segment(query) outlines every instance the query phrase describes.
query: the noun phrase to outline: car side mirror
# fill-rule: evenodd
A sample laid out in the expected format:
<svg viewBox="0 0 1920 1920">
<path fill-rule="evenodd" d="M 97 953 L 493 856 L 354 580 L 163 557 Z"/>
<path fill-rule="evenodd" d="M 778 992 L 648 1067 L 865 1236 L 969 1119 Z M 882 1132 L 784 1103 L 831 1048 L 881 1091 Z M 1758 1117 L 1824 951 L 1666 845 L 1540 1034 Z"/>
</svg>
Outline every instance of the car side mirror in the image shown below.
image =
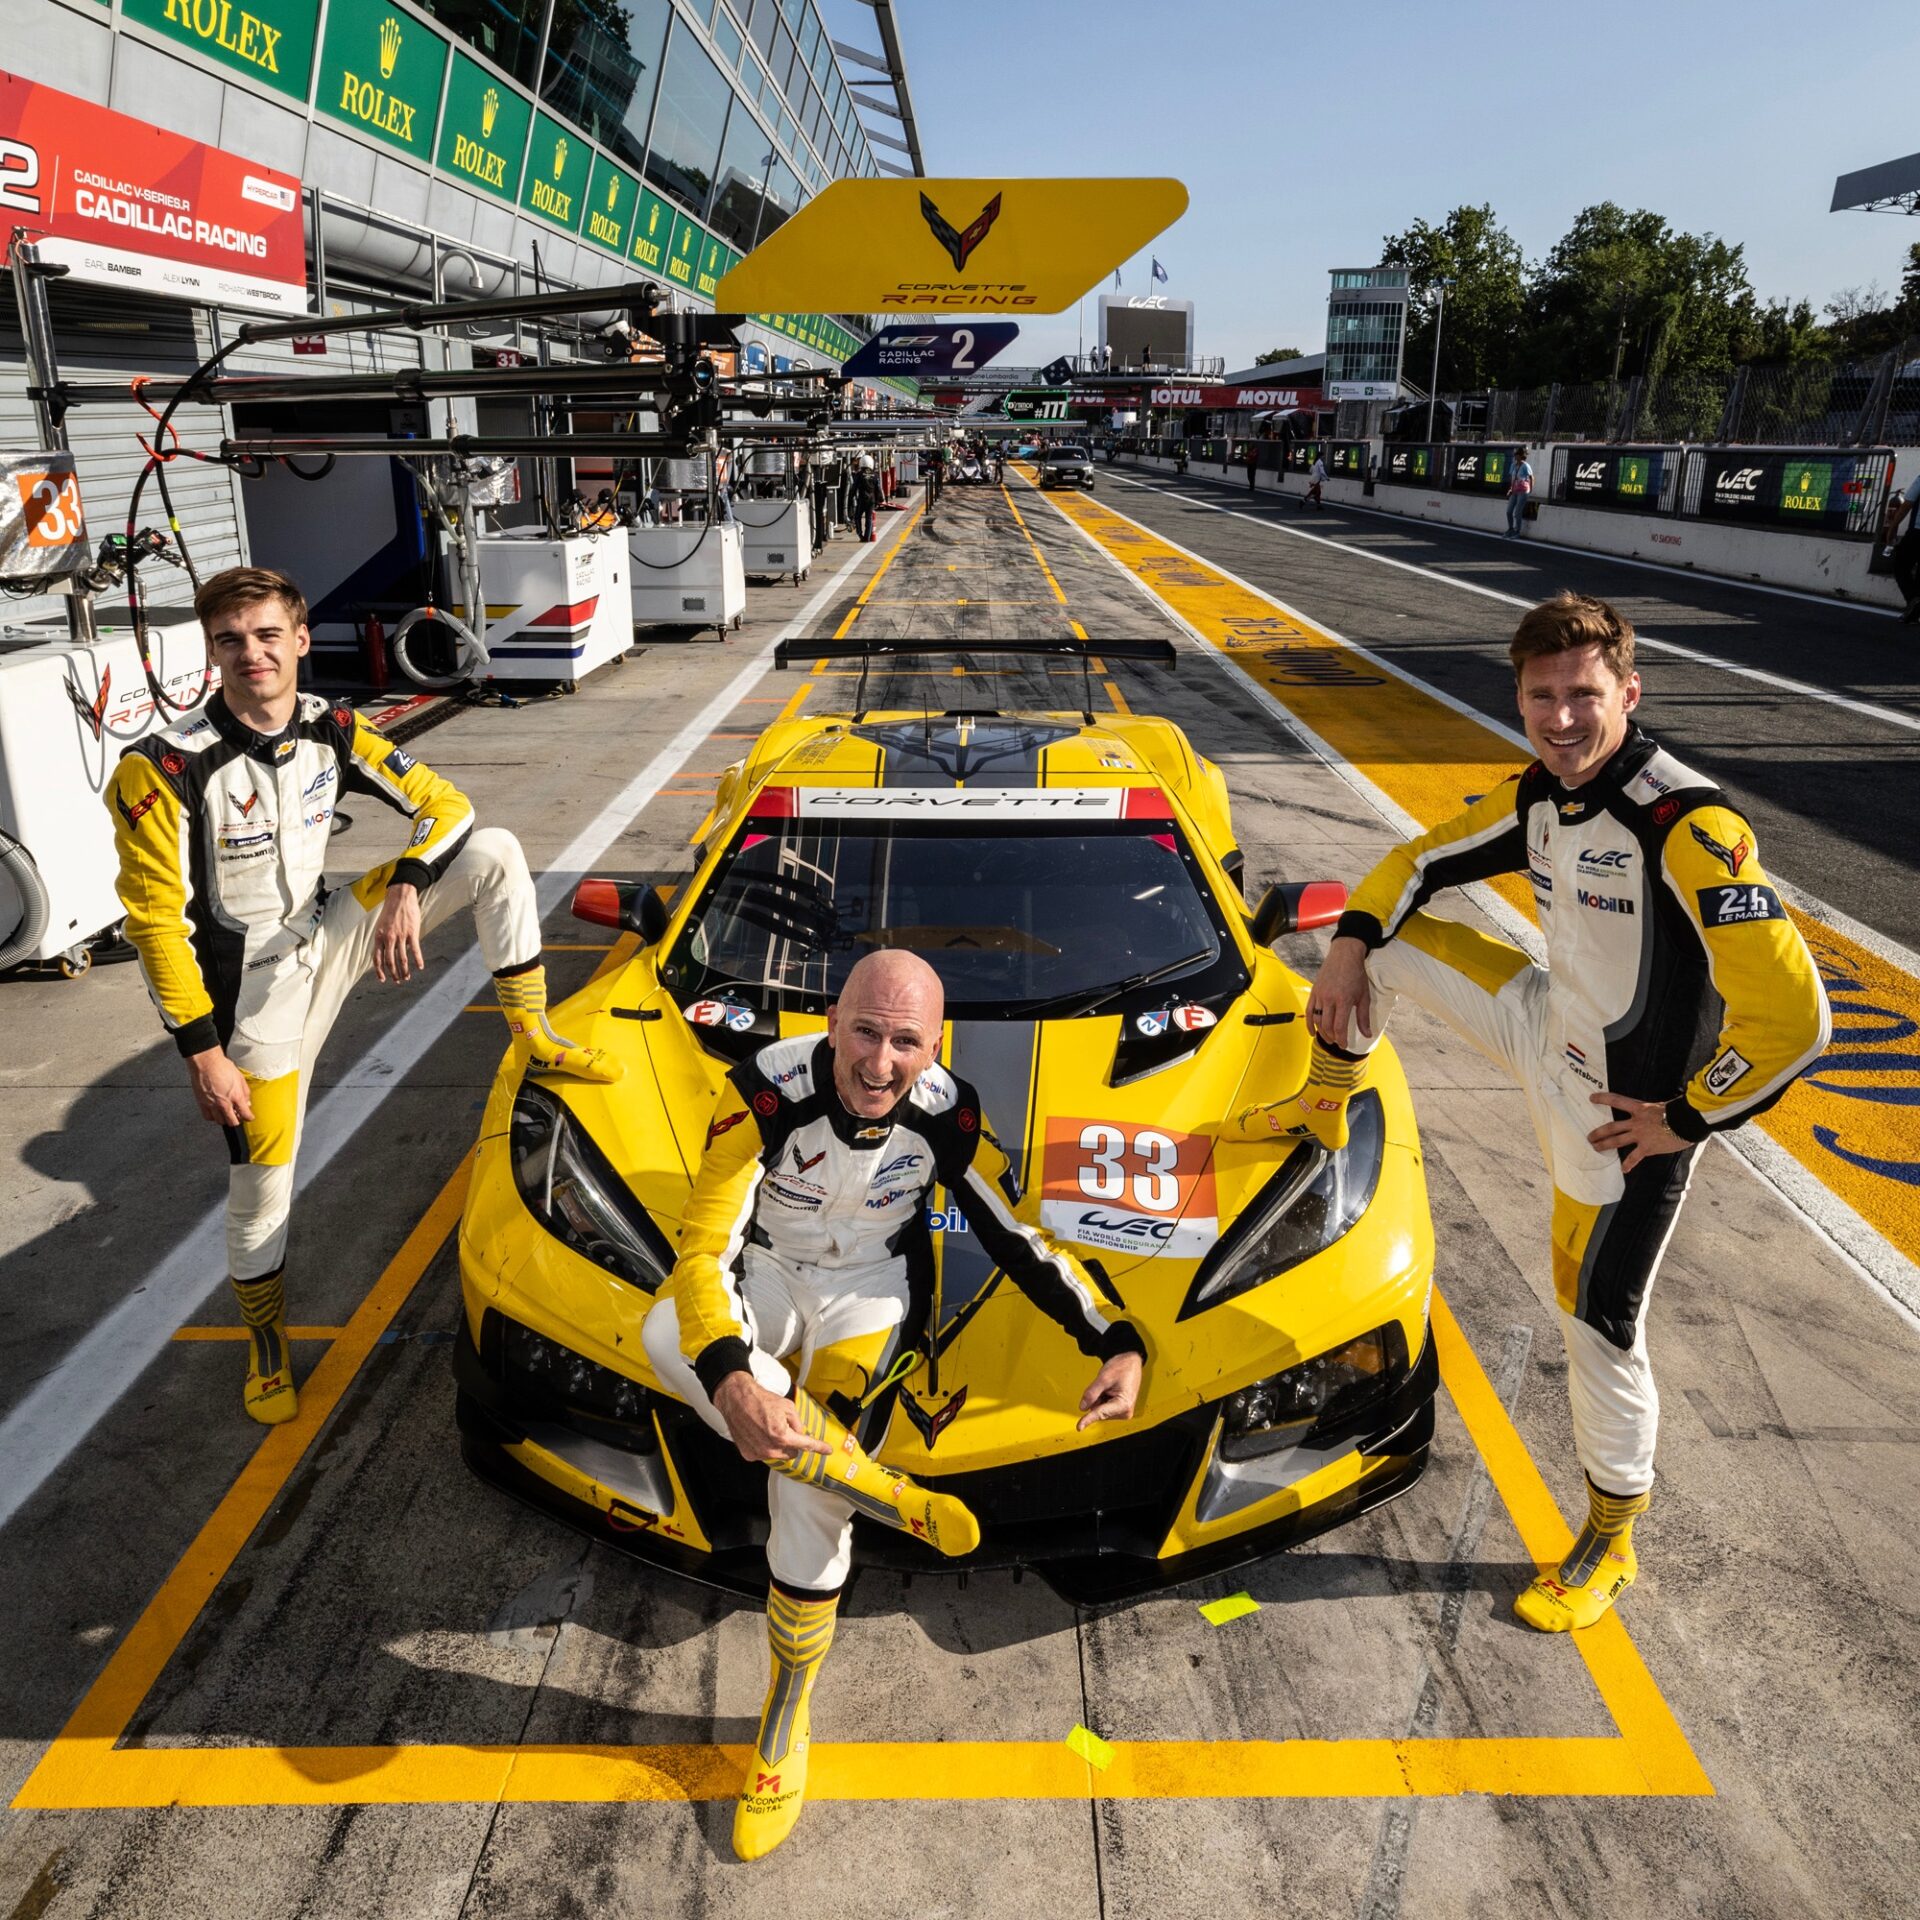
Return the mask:
<svg viewBox="0 0 1920 1920">
<path fill-rule="evenodd" d="M 665 933 L 672 917 L 669 907 L 653 887 L 641 882 L 621 882 L 591 876 L 577 883 L 570 910 L 575 918 L 585 922 L 636 934 L 644 944 L 652 945 Z"/>
<path fill-rule="evenodd" d="M 1256 944 L 1266 946 L 1285 934 L 1336 924 L 1347 904 L 1348 890 L 1344 883 L 1332 881 L 1309 881 L 1269 886 L 1252 914 L 1249 931 Z"/>
</svg>

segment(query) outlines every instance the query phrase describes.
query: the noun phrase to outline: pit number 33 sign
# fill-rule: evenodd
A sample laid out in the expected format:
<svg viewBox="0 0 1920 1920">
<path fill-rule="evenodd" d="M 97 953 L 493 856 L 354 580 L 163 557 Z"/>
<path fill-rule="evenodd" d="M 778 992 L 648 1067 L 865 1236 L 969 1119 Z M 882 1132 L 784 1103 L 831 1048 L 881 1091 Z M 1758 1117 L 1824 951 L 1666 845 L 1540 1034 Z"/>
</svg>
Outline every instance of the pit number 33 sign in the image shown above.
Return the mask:
<svg viewBox="0 0 1920 1920">
<path fill-rule="evenodd" d="M 1143 1257 L 1162 1255 L 1198 1259 L 1217 1238 L 1218 1226 L 1210 1138 L 1156 1126 L 1054 1117 L 1048 1121 L 1042 1191 L 1042 1224 L 1059 1238 L 1080 1245 Z"/>
</svg>

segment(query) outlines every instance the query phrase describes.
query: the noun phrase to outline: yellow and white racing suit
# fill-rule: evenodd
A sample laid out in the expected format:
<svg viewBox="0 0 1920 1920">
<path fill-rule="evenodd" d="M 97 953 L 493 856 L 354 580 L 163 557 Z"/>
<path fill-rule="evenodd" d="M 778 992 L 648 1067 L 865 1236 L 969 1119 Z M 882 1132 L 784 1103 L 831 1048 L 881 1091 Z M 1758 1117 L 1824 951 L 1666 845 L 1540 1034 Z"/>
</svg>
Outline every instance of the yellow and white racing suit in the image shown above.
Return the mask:
<svg viewBox="0 0 1920 1920">
<path fill-rule="evenodd" d="M 872 1387 L 885 1380 L 906 1338 L 917 1337 L 931 1289 L 932 1251 L 926 1212 L 931 1188 L 941 1184 L 997 1266 L 1092 1359 L 1145 1350 L 1129 1322 L 1102 1314 L 1094 1285 L 1076 1262 L 1014 1216 L 1009 1167 L 969 1083 L 934 1065 L 890 1114 L 872 1122 L 849 1113 L 834 1087 L 831 1046 L 822 1035 L 775 1042 L 729 1072 L 685 1212 L 677 1264 L 643 1328 L 646 1352 L 660 1381 L 724 1435 L 728 1428 L 710 1398 L 729 1374 L 745 1369 L 768 1390 L 786 1395 L 795 1380 L 849 1419 Z M 769 1571 L 789 1593 L 824 1595 L 843 1585 L 850 1565 L 851 1519 L 862 1503 L 846 1491 L 770 1474 Z"/>
<path fill-rule="evenodd" d="M 1825 994 L 1810 954 L 1759 862 L 1751 827 L 1718 790 L 1637 729 L 1589 784 L 1565 789 L 1538 762 L 1435 829 L 1396 848 L 1362 881 L 1336 931 L 1367 944 L 1373 1033 L 1348 1032 L 1348 1051 L 1371 1048 L 1401 993 L 1442 1019 L 1520 1083 L 1553 1184 L 1552 1275 L 1568 1350 L 1574 1437 L 1589 1480 L 1614 1494 L 1635 1495 L 1652 1487 L 1658 1404 L 1644 1333 L 1649 1294 L 1704 1139 L 1769 1109 L 1825 1048 L 1831 1028 Z M 1515 871 L 1528 874 L 1548 946 L 1544 969 L 1507 943 L 1419 910 L 1437 890 Z M 1591 1099 L 1601 1089 L 1665 1103 L 1668 1125 L 1692 1146 L 1622 1172 L 1622 1154 L 1596 1151 L 1586 1136 L 1618 1114 Z"/>
<path fill-rule="evenodd" d="M 372 965 L 374 928 L 389 885 L 397 881 L 420 888 L 423 926 L 430 929 L 470 905 L 487 965 L 497 973 L 539 960 L 541 935 L 531 879 L 517 841 L 503 830 L 474 831 L 472 806 L 457 789 L 366 725 L 349 706 L 303 693 L 288 728 L 268 738 L 239 723 L 217 692 L 198 717 L 127 747 L 108 789 L 120 862 L 119 893 L 151 997 L 183 1057 L 221 1046 L 248 1077 L 254 1119 L 227 1132 L 232 1159 L 226 1227 L 231 1276 L 243 1282 L 271 1275 L 283 1264 L 297 1143 L 315 1059 L 347 995 Z M 327 889 L 324 867 L 333 818 L 343 792 L 371 794 L 412 824 L 404 852 L 336 892 Z"/>
</svg>

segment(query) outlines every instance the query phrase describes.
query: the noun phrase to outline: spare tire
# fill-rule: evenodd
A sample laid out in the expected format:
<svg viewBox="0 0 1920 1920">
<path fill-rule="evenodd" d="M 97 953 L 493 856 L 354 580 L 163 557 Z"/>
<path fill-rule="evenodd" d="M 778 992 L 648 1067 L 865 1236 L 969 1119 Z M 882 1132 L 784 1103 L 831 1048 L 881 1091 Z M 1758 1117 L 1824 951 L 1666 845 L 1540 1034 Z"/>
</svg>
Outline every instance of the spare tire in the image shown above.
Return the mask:
<svg viewBox="0 0 1920 1920">
<path fill-rule="evenodd" d="M 44 937 L 50 914 L 50 898 L 32 855 L 21 843 L 0 831 L 0 968 L 10 967 L 33 953 Z"/>
</svg>

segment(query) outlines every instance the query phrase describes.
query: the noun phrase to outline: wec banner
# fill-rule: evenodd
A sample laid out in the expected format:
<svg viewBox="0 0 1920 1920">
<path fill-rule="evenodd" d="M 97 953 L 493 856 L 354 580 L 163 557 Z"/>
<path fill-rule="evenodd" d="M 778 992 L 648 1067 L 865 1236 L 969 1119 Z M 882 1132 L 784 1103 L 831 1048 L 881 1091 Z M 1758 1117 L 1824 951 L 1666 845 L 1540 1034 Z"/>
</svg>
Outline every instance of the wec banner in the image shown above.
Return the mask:
<svg viewBox="0 0 1920 1920">
<path fill-rule="evenodd" d="M 0 226 L 28 226 L 38 234 L 42 258 L 66 266 L 77 279 L 194 301 L 278 314 L 298 314 L 308 309 L 300 186 L 296 178 L 39 84 L 0 72 Z"/>
</svg>

